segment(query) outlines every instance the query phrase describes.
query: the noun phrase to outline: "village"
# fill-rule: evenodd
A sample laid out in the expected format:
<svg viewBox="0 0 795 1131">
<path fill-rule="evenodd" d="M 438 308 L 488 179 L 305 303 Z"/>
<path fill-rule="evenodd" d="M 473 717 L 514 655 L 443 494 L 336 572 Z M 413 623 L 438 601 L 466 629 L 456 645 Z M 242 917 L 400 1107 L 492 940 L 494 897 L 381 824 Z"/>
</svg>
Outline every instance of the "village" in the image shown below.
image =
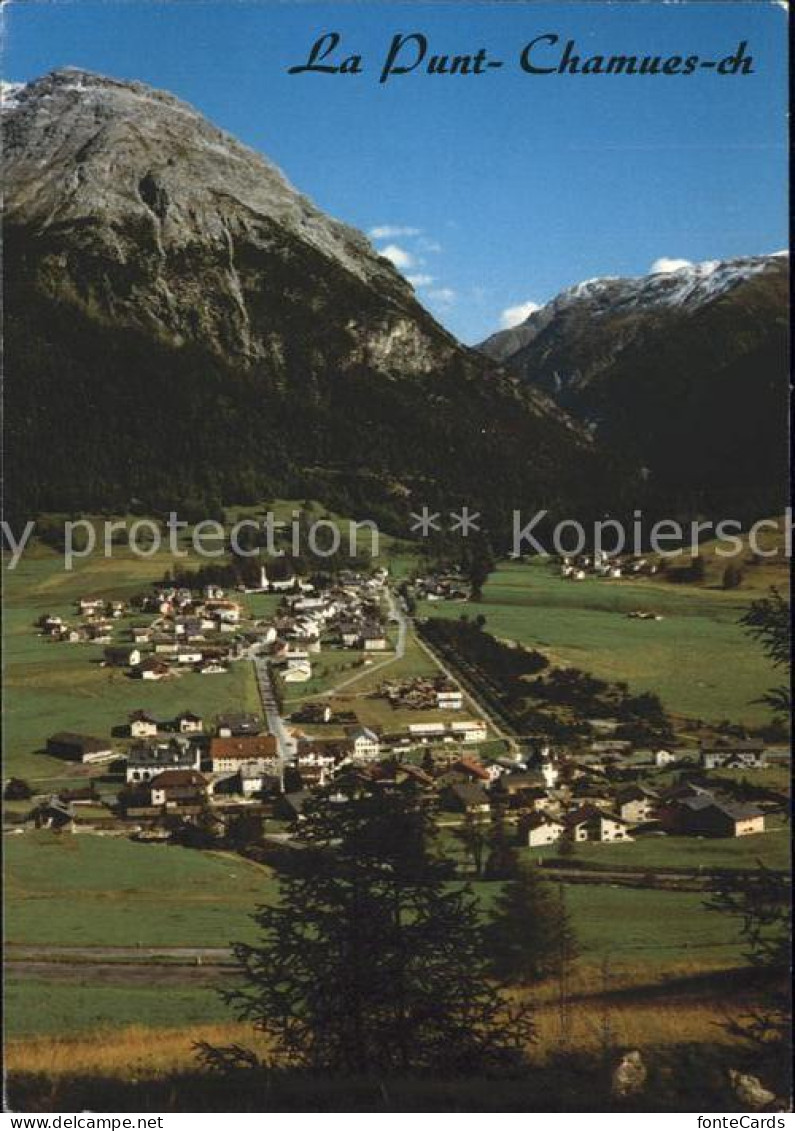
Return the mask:
<svg viewBox="0 0 795 1131">
<path fill-rule="evenodd" d="M 126 602 L 81 596 L 72 618 L 43 614 L 36 629 L 56 647 L 99 643 L 109 678 L 130 680 L 130 711 L 105 735 L 55 731 L 46 742 L 46 754 L 80 768 L 80 785 L 41 795 L 16 778 L 5 784 L 6 799 L 31 803 L 6 819 L 15 834 L 33 828 L 127 836 L 150 842 L 205 843 L 208 836 L 221 841 L 241 817 L 248 819 L 248 847 L 281 847 L 300 840 L 303 811 L 317 790 L 329 787 L 343 795 L 358 782 L 416 791 L 433 808 L 440 828 L 503 821 L 518 844 L 534 850 L 584 843 L 635 843 L 652 837 L 736 838 L 762 834 L 782 807 L 780 798 L 757 789 L 752 799 L 740 799 L 714 771 L 764 769 L 773 754 L 760 741 L 726 737 L 644 750 L 616 736 L 617 725 L 609 719 L 586 720 L 589 738 L 567 745 L 505 734 L 473 692 L 440 663 L 433 674 L 392 675 L 388 666 L 403 657 L 411 625 L 405 597 L 392 593 L 386 568 L 364 572 L 344 571 L 322 588 L 296 576 L 270 581 L 264 569 L 254 594 L 269 594 L 276 602 L 267 616 L 253 614 L 241 595 L 211 584 L 197 588 L 160 584 Z M 206 717 L 201 701 L 189 703 L 171 719 L 135 705 L 137 681 L 179 681 L 186 671 L 222 677 L 238 664 L 254 664 L 262 697 L 262 712 L 236 711 Z M 308 684 L 323 655 L 351 654 L 343 683 L 350 684 L 372 672 L 380 675 L 350 708 L 333 707 L 333 685 L 287 709 L 283 702 L 292 685 Z M 467 599 L 463 581 L 428 576 L 414 585 L 426 599 Z M 394 726 L 363 722 L 355 706 L 373 700 L 403 722 Z"/>
</svg>

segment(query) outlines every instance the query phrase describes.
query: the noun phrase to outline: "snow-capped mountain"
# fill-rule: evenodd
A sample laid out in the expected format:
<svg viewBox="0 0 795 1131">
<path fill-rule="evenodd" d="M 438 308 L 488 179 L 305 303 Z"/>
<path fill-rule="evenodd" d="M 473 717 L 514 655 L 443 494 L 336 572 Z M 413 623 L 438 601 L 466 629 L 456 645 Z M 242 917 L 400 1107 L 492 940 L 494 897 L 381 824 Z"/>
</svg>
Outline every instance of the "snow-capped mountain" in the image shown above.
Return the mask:
<svg viewBox="0 0 795 1131">
<path fill-rule="evenodd" d="M 788 269 L 789 255 L 782 253 L 687 265 L 637 278 L 597 278 L 566 289 L 516 327 L 493 334 L 479 348 L 549 395 L 617 452 L 631 455 L 648 468 L 661 493 L 684 501 L 694 495 L 733 502 L 769 499 L 768 508 L 783 497 L 780 485 L 786 470 Z"/>
<path fill-rule="evenodd" d="M 758 256 L 684 264 L 676 268 L 660 270 L 638 278 L 605 277 L 581 282 L 563 293 L 560 298 L 577 299 L 597 296 L 601 293 L 611 294 L 613 309 L 647 309 L 659 306 L 678 306 L 694 308 L 722 295 L 735 286 L 762 272 L 777 269 L 776 259 L 787 258 L 788 252 L 780 252 L 770 256 Z"/>
<path fill-rule="evenodd" d="M 786 272 L 789 252 L 783 251 L 770 255 L 753 256 L 683 265 L 673 270 L 662 270 L 640 277 L 605 276 L 579 282 L 563 291 L 531 314 L 520 325 L 495 333 L 480 345 L 483 352 L 498 360 L 512 359 L 519 350 L 528 345 L 557 318 L 587 305 L 589 318 L 602 318 L 678 307 L 690 312 L 726 294 L 734 288 L 761 274 Z"/>
</svg>

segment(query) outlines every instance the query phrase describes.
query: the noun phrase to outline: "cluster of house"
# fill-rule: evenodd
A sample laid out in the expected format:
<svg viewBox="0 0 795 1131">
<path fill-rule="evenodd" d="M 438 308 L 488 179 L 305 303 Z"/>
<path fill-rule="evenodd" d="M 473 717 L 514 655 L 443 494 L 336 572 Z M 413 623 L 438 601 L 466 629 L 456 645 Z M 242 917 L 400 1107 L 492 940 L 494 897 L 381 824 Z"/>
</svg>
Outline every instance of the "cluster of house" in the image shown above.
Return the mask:
<svg viewBox="0 0 795 1131">
<path fill-rule="evenodd" d="M 531 847 L 547 846 L 565 838 L 575 842 L 586 841 L 616 842 L 633 840 L 637 837 L 664 833 L 691 836 L 737 837 L 765 831 L 765 811 L 758 806 L 738 803 L 719 792 L 689 783 L 659 793 L 638 782 L 619 787 L 608 796 L 599 796 L 583 804 L 569 798 L 557 796 L 552 791 L 533 800 L 533 811 L 520 820 L 520 839 Z"/>
<path fill-rule="evenodd" d="M 41 634 L 52 640 L 70 643 L 105 643 L 111 640 L 115 621 L 128 614 L 128 607 L 124 601 L 108 601 L 97 598 L 82 598 L 77 602 L 76 613 L 79 619 L 73 624 L 56 614 L 44 614 L 38 619 L 37 626 Z"/>
<path fill-rule="evenodd" d="M 378 697 L 386 699 L 392 707 L 419 710 L 437 709 L 457 711 L 463 709 L 463 691 L 442 675 L 434 678 L 418 676 L 402 680 L 392 680 L 383 682 L 374 694 Z"/>
<path fill-rule="evenodd" d="M 314 790 L 353 774 L 375 784 L 402 785 L 418 790 L 450 820 L 469 818 L 486 821 L 496 810 L 515 827 L 520 843 L 541 848 L 562 840 L 611 842 L 632 841 L 644 836 L 670 834 L 700 837 L 736 837 L 764 832 L 766 805 L 739 804 L 716 786 L 690 781 L 655 790 L 641 780 L 643 771 L 627 766 L 618 774 L 602 759 L 541 747 L 528 763 L 517 756 L 486 762 L 462 752 L 461 745 L 446 751 L 435 729 L 419 765 L 410 752 L 422 746 L 414 735 L 404 749 L 405 735 L 383 735 L 361 724 L 346 726 L 344 737 L 330 740 L 296 734 L 295 752 L 287 763 L 281 758 L 275 736 L 265 733 L 259 716 L 240 713 L 218 717 L 209 735 L 200 716 L 188 710 L 163 723 L 142 710 L 131 714 L 127 730 L 134 740 L 122 754 L 108 741 L 60 732 L 48 740 L 48 753 L 90 763 L 124 758 L 124 784 L 113 807 L 117 819 L 155 828 L 167 817 L 189 820 L 204 812 L 258 804 L 279 817 L 298 822 Z M 699 748 L 698 764 L 704 770 L 735 766 L 751 769 L 765 765 L 765 748 L 753 741 L 728 741 Z M 42 822 L 62 826 L 76 807 L 93 796 L 89 788 L 86 798 L 62 795 L 39 807 Z M 465 722 L 471 742 L 484 740 L 479 724 Z M 457 743 L 467 742 L 465 730 L 455 730 Z"/>
<path fill-rule="evenodd" d="M 578 581 L 591 577 L 618 579 L 628 576 L 635 577 L 646 575 L 654 575 L 659 571 L 656 563 L 640 556 L 628 556 L 608 555 L 606 551 L 597 550 L 592 554 L 584 554 L 568 556 L 562 555 L 560 562 L 560 577 Z"/>
<path fill-rule="evenodd" d="M 229 662 L 239 657 L 241 649 L 238 635 L 242 617 L 241 605 L 226 596 L 220 588 L 210 585 L 198 593 L 183 587 L 163 587 L 141 598 L 139 604 L 141 611 L 155 613 L 155 618 L 149 625 L 134 625 L 129 629 L 130 645 L 105 648 L 104 661 L 107 665 L 126 668 L 135 677 L 147 680 L 161 680 L 180 670 L 192 670 L 205 674 L 222 674 L 227 671 Z"/>
<path fill-rule="evenodd" d="M 81 621 L 75 627 L 53 613 L 43 616 L 38 623 L 41 632 L 55 640 L 104 644 L 103 665 L 124 670 L 132 677 L 157 682 L 180 672 L 195 671 L 205 675 L 227 673 L 230 662 L 251 654 L 252 648 L 268 655 L 286 682 L 304 682 L 312 677 L 311 655 L 321 650 L 321 638 L 326 645 L 366 652 L 384 652 L 390 647 L 381 598 L 389 575 L 386 569 L 376 569 L 370 576 L 344 571 L 333 587 L 318 593 L 312 583 L 291 578 L 283 587 L 279 581 L 268 581 L 263 569 L 263 591 L 286 589 L 280 607 L 274 619 L 260 620 L 246 617 L 239 601 L 233 600 L 218 587 L 210 584 L 198 592 L 186 587 L 163 585 L 129 603 L 82 597 L 76 606 Z M 132 623 L 120 639 L 114 632 L 114 620 L 149 613 L 153 618 L 147 623 Z"/>
<path fill-rule="evenodd" d="M 235 635 L 241 622 L 241 609 L 239 603 L 228 598 L 216 586 L 207 586 L 199 595 L 186 588 L 166 586 L 131 603 L 91 597 L 79 598 L 76 609 L 80 622 L 73 625 L 54 613 L 43 616 L 38 623 L 41 632 L 52 639 L 74 643 L 104 644 L 103 665 L 125 669 L 132 676 L 147 680 L 161 680 L 179 670 L 194 670 L 206 674 L 221 674 L 228 670 L 228 662 L 239 654 L 239 642 Z M 122 618 L 137 617 L 142 613 L 153 613 L 155 618 L 146 624 L 134 623 L 125 631 L 126 643 L 113 643 L 115 624 Z"/>
<path fill-rule="evenodd" d="M 378 569 L 369 577 L 343 571 L 335 585 L 319 593 L 302 591 L 284 597 L 275 617 L 269 621 L 257 622 L 249 638 L 257 642 L 286 683 L 306 682 L 312 677 L 312 655 L 320 652 L 323 646 L 376 653 L 388 650 L 390 646 L 381 600 L 388 576 L 386 569 Z"/>
<path fill-rule="evenodd" d="M 738 837 L 765 831 L 765 807 L 738 803 L 717 789 L 689 782 L 661 790 L 652 789 L 638 780 L 611 780 L 607 775 L 566 756 L 554 755 L 547 748 L 533 770 L 502 760 L 486 765 L 470 759 L 460 759 L 451 770 L 460 779 L 451 783 L 447 774 L 441 800 L 445 808 L 477 818 L 486 816 L 496 809 L 516 824 L 520 841 L 532 847 L 545 847 L 560 840 L 614 842 L 657 834 Z M 702 763 L 708 765 L 712 751 L 704 750 Z"/>
<path fill-rule="evenodd" d="M 664 834 L 712 837 L 738 837 L 765 831 L 765 811 L 758 806 L 736 803 L 719 792 L 689 783 L 658 792 L 638 782 L 609 785 L 572 763 L 567 764 L 547 751 L 533 771 L 507 759 L 487 764 L 467 756 L 429 758 L 420 765 L 393 758 L 343 760 L 327 770 L 353 766 L 358 776 L 378 785 L 407 785 L 437 804 L 441 814 L 487 821 L 496 811 L 515 828 L 520 843 L 533 847 L 546 847 L 560 841 L 628 842 L 644 836 Z M 299 821 L 315 780 L 308 777 L 301 790 L 286 792 L 278 802 L 279 814 Z"/>
</svg>

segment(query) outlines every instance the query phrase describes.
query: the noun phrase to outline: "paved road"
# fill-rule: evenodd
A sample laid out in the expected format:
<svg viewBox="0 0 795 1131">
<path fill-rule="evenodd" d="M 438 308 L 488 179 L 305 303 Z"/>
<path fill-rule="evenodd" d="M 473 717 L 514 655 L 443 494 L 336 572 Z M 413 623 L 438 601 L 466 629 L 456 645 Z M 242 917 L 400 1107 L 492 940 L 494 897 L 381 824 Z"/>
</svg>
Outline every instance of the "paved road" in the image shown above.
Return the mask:
<svg viewBox="0 0 795 1131">
<path fill-rule="evenodd" d="M 274 690 L 270 668 L 266 659 L 256 656 L 253 660 L 258 685 L 267 723 L 270 733 L 276 737 L 279 754 L 283 768 L 286 763 L 293 761 L 297 752 L 297 744 L 295 739 L 289 734 L 279 711 Z"/>
</svg>

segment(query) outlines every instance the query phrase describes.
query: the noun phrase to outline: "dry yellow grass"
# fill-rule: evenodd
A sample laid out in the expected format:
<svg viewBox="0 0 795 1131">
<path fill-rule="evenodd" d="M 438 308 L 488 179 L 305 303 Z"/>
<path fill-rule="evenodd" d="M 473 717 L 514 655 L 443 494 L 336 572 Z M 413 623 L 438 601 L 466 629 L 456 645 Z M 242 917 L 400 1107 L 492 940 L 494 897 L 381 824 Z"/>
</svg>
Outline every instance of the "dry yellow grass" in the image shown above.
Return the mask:
<svg viewBox="0 0 795 1131">
<path fill-rule="evenodd" d="M 203 1041 L 223 1045 L 235 1042 L 252 1046 L 250 1026 L 239 1024 L 201 1025 L 179 1029 L 156 1029 L 141 1025 L 131 1026 L 116 1030 L 95 1030 L 76 1036 L 40 1037 L 8 1041 L 5 1049 L 7 1070 L 41 1073 L 54 1077 L 83 1072 L 128 1079 L 165 1075 L 175 1070 L 196 1066 L 195 1042 Z"/>
</svg>

